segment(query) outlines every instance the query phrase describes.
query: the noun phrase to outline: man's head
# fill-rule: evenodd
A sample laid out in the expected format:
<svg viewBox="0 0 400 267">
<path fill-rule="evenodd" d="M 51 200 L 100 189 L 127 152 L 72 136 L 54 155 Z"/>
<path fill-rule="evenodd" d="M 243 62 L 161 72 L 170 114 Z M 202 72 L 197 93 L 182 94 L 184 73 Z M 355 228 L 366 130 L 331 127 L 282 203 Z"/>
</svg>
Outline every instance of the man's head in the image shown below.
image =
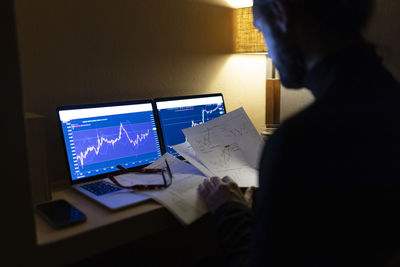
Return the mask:
<svg viewBox="0 0 400 267">
<path fill-rule="evenodd" d="M 273 62 L 279 71 L 281 80 L 284 86 L 291 88 L 300 88 L 304 86 L 304 80 L 307 70 L 312 65 L 311 62 L 318 60 L 328 52 L 349 42 L 361 38 L 361 30 L 365 27 L 371 11 L 373 0 L 254 0 L 253 12 L 254 14 L 254 24 L 263 34 L 269 50 L 270 56 Z"/>
</svg>

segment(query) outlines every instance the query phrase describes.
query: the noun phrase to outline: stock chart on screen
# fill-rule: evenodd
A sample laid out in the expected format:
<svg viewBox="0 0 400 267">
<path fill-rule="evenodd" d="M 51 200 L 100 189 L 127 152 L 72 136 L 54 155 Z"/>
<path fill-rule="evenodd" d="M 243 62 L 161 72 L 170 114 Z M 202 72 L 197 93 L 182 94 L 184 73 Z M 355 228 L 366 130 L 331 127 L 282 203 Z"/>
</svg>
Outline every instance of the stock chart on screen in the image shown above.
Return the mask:
<svg viewBox="0 0 400 267">
<path fill-rule="evenodd" d="M 225 110 L 222 95 L 219 96 L 199 97 L 169 100 L 156 100 L 156 104 L 160 121 L 166 151 L 175 156 L 180 156 L 171 146 L 184 142 L 186 139 L 181 129 L 183 129 L 195 126 L 201 124 L 225 114 Z"/>
<path fill-rule="evenodd" d="M 94 115 L 87 117 L 84 111 L 79 115 L 73 115 L 68 118 L 68 110 L 64 111 L 61 117 L 63 134 L 67 153 L 72 180 L 93 176 L 119 170 L 115 167 L 120 164 L 127 168 L 144 165 L 155 161 L 161 154 L 157 131 L 151 104 L 149 104 L 150 110 L 136 110 L 134 106 L 123 109 L 119 109 L 115 107 L 104 109 L 100 108 L 92 114 L 101 114 L 101 116 Z M 129 108 L 133 108 L 133 112 L 129 112 Z M 121 110 L 125 110 L 122 114 L 118 114 Z"/>
</svg>

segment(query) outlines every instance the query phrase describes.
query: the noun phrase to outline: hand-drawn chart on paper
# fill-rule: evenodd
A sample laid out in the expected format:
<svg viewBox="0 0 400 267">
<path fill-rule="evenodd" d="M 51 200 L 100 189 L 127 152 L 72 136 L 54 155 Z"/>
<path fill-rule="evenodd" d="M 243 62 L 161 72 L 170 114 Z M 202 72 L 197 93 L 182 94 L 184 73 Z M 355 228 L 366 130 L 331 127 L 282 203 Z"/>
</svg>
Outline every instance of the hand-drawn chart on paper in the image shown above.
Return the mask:
<svg viewBox="0 0 400 267">
<path fill-rule="evenodd" d="M 197 156 L 208 169 L 217 175 L 221 177 L 228 175 L 242 186 L 254 185 L 258 179 L 256 170 L 260 153 L 264 143 L 242 107 L 225 115 L 192 128 L 188 128 L 183 130 L 186 137 L 196 153 Z"/>
</svg>

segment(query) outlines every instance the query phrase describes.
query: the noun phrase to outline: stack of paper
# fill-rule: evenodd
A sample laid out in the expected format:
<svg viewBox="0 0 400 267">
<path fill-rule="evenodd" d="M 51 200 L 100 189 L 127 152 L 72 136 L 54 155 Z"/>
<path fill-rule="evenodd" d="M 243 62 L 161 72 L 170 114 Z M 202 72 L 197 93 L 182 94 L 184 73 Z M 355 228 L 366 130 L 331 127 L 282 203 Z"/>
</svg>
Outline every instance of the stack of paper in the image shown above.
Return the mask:
<svg viewBox="0 0 400 267">
<path fill-rule="evenodd" d="M 167 159 L 172 175 L 172 184 L 168 187 L 164 189 L 149 191 L 140 191 L 141 194 L 147 195 L 158 202 L 165 207 L 183 224 L 190 224 L 204 215 L 207 211 L 207 209 L 197 193 L 197 187 L 206 177 L 196 168 L 190 164 L 180 160 L 168 153 L 166 153 L 155 162 L 146 167 L 148 168 L 157 169 L 166 167 L 165 159 Z M 128 173 L 117 176 L 118 180 L 124 185 L 128 186 L 136 184 L 160 184 L 161 180 L 160 174 L 152 174 Z M 165 175 L 168 179 L 168 174 Z"/>
<path fill-rule="evenodd" d="M 184 224 L 190 224 L 205 214 L 207 210 L 203 202 L 198 196 L 197 187 L 207 177 L 218 176 L 222 177 L 229 176 L 237 182 L 240 187 L 258 186 L 258 161 L 264 142 L 251 122 L 244 110 L 241 108 L 195 127 L 182 130 L 189 141 L 172 147 L 185 158 L 191 165 L 167 153 L 147 168 L 166 168 L 165 159 L 169 162 L 173 177 L 172 183 L 167 189 L 140 192 L 151 197 L 164 206 Z M 141 176 L 135 172 L 117 176 L 121 182 L 127 185 L 131 185 L 139 183 L 160 183 L 160 175 L 151 175 Z"/>
</svg>

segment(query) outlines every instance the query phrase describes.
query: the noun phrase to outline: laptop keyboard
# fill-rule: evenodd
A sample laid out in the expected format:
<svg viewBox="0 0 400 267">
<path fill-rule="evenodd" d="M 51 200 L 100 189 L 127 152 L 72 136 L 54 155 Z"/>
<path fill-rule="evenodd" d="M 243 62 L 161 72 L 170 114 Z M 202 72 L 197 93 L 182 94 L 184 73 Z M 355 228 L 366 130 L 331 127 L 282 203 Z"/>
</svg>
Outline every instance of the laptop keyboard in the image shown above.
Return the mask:
<svg viewBox="0 0 400 267">
<path fill-rule="evenodd" d="M 82 185 L 81 187 L 94 194 L 97 196 L 103 195 L 109 193 L 117 191 L 122 190 L 121 188 L 117 187 L 105 182 L 101 181 L 98 182 L 89 184 Z"/>
</svg>

